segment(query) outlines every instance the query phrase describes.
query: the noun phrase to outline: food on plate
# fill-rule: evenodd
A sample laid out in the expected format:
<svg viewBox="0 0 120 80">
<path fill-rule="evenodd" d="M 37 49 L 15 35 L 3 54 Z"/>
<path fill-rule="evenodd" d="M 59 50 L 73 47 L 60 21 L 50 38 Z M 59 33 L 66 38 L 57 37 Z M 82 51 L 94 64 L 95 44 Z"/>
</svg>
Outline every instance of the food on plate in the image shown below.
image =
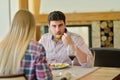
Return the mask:
<svg viewBox="0 0 120 80">
<path fill-rule="evenodd" d="M 55 68 L 61 68 L 66 67 L 66 64 L 62 63 L 57 63 L 59 64 L 55 63 L 57 64 L 50 64 L 50 67 Z"/>
</svg>

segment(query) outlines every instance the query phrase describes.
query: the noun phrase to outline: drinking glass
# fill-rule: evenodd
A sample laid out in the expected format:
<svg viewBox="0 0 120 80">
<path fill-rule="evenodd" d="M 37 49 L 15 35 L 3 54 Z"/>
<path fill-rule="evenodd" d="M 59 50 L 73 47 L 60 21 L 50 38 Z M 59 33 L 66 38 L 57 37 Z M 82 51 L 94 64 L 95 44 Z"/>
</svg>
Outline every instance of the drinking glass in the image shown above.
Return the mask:
<svg viewBox="0 0 120 80">
<path fill-rule="evenodd" d="M 76 57 L 75 52 L 76 51 L 73 51 L 71 47 L 68 45 L 67 50 L 67 54 L 71 60 L 72 67 L 74 64 L 74 58 Z"/>
</svg>

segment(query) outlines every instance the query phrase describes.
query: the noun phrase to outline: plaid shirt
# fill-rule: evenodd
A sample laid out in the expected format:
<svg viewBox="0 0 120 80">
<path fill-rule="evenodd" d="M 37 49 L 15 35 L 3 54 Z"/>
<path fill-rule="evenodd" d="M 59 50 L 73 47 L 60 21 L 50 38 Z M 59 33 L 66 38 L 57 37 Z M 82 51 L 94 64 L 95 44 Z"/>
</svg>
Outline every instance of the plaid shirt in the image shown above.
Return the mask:
<svg viewBox="0 0 120 80">
<path fill-rule="evenodd" d="M 48 66 L 46 59 L 46 54 L 43 46 L 37 42 L 33 41 L 29 44 L 29 45 L 26 51 L 26 53 L 22 61 L 21 66 L 21 70 L 24 72 L 27 79 L 28 80 L 52 80 L 52 74 L 50 68 Z"/>
</svg>

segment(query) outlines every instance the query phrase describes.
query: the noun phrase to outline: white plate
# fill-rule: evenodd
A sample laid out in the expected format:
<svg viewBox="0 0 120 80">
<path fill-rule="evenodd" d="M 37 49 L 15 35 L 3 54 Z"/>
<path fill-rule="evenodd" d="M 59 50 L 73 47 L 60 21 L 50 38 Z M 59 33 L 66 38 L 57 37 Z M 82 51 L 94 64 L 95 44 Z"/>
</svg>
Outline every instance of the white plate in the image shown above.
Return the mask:
<svg viewBox="0 0 120 80">
<path fill-rule="evenodd" d="M 52 63 L 51 62 L 50 67 L 55 70 L 56 69 L 61 69 L 66 68 L 70 65 L 66 63 Z"/>
</svg>

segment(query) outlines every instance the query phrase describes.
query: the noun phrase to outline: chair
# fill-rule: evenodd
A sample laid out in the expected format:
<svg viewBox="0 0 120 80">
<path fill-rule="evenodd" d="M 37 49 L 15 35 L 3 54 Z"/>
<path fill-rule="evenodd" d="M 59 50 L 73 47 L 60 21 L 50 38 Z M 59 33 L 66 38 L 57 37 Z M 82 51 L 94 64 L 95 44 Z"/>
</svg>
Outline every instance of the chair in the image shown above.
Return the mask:
<svg viewBox="0 0 120 80">
<path fill-rule="evenodd" d="M 120 49 L 110 48 L 90 48 L 90 49 L 94 54 L 93 53 L 94 57 L 94 66 L 103 67 L 120 67 Z"/>
<path fill-rule="evenodd" d="M 21 74 L 17 74 L 9 75 L 0 75 L 0 80 L 26 80 L 25 76 L 22 72 Z"/>
</svg>

